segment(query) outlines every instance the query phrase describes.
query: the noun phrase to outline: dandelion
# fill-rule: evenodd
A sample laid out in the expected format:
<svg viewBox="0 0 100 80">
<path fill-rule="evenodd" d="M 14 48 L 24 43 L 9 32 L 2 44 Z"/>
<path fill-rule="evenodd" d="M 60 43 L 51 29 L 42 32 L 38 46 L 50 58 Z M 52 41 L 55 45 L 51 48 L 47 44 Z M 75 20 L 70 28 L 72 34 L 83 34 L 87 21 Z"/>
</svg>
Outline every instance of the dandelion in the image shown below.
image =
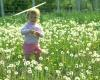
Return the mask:
<svg viewBox="0 0 100 80">
<path fill-rule="evenodd" d="M 16 71 L 13 73 L 16 75 L 18 75 L 18 72 Z"/>
<path fill-rule="evenodd" d="M 77 64 L 75 64 L 75 68 L 79 68 L 79 65 Z"/>
<path fill-rule="evenodd" d="M 48 54 L 48 49 L 42 49 L 42 53 L 47 54 Z"/>
<path fill-rule="evenodd" d="M 63 63 L 59 63 L 59 66 L 62 67 L 63 65 Z"/>
<path fill-rule="evenodd" d="M 7 73 L 10 74 L 11 74 L 11 70 L 7 70 Z"/>
<path fill-rule="evenodd" d="M 29 74 L 32 74 L 32 69 L 29 67 L 27 71 Z"/>
<path fill-rule="evenodd" d="M 30 61 L 24 61 L 24 65 L 26 66 L 30 65 Z"/>
<path fill-rule="evenodd" d="M 22 58 L 22 56 L 20 55 L 18 55 L 18 58 Z"/>
<path fill-rule="evenodd" d="M 71 78 L 66 76 L 63 76 L 63 79 L 66 80 L 71 80 Z"/>
<path fill-rule="evenodd" d="M 56 72 L 59 76 L 61 73 L 61 71 L 60 70 L 56 70 Z"/>
<path fill-rule="evenodd" d="M 63 50 L 62 52 L 61 50 L 61 54 L 64 54 Z"/>
<path fill-rule="evenodd" d="M 91 43 L 87 43 L 87 47 L 91 47 Z"/>
<path fill-rule="evenodd" d="M 87 74 L 91 74 L 91 71 L 90 70 L 86 70 L 86 72 Z"/>
<path fill-rule="evenodd" d="M 50 53 L 53 55 L 54 53 L 55 52 Z"/>
<path fill-rule="evenodd" d="M 31 63 L 35 65 L 39 64 L 38 63 L 36 60 L 32 60 Z"/>
<path fill-rule="evenodd" d="M 5 79 L 3 80 L 11 80 L 7 78 Z"/>
<path fill-rule="evenodd" d="M 71 57 L 75 56 L 71 53 L 70 56 Z"/>
<path fill-rule="evenodd" d="M 0 62 L 0 65 L 3 65 L 3 67 L 5 63 L 2 59 Z"/>
<path fill-rule="evenodd" d="M 77 58 L 78 58 L 78 54 L 75 54 L 74 57 Z"/>
<path fill-rule="evenodd" d="M 46 66 L 43 68 L 47 71 L 48 71 L 48 67 Z"/>
<path fill-rule="evenodd" d="M 44 57 L 39 57 L 39 61 L 40 59 L 42 62 L 43 58 Z"/>
<path fill-rule="evenodd" d="M 42 71 L 42 64 L 37 64 L 35 68 L 35 70 Z"/>
<path fill-rule="evenodd" d="M 80 77 L 75 77 L 75 80 L 81 80 Z"/>
<path fill-rule="evenodd" d="M 6 67 L 9 68 L 15 68 L 17 66 L 14 64 L 10 64 Z"/>
<path fill-rule="evenodd" d="M 88 66 L 88 69 L 92 69 L 92 67 L 90 66 Z"/>
<path fill-rule="evenodd" d="M 73 76 L 74 72 L 73 74 L 73 71 L 69 71 L 69 75 Z"/>
<path fill-rule="evenodd" d="M 80 77 L 84 80 L 86 80 L 86 77 L 84 73 L 80 73 Z"/>
<path fill-rule="evenodd" d="M 14 64 L 16 65 L 20 65 L 20 61 L 19 61 Z"/>
<path fill-rule="evenodd" d="M 89 48 L 87 46 L 86 51 L 89 51 Z"/>
</svg>

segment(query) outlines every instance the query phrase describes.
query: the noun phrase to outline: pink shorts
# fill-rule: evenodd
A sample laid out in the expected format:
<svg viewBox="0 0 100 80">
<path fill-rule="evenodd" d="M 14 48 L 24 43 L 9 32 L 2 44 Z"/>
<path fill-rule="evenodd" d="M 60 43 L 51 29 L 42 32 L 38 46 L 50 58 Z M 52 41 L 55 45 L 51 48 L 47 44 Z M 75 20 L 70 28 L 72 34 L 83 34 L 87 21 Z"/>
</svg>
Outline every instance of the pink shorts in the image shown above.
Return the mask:
<svg viewBox="0 0 100 80">
<path fill-rule="evenodd" d="M 25 54 L 32 54 L 32 53 L 36 54 L 40 54 L 41 53 L 41 49 L 39 44 L 30 44 L 24 43 L 23 47 L 24 53 Z"/>
</svg>

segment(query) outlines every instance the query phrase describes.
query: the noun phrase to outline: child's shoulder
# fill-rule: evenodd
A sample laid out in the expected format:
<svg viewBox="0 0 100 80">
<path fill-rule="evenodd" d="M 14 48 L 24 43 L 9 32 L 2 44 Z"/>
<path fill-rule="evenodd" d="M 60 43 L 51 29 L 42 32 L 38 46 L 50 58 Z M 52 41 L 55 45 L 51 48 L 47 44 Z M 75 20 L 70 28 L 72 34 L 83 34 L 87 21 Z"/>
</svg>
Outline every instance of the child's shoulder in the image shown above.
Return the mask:
<svg viewBox="0 0 100 80">
<path fill-rule="evenodd" d="M 41 24 L 38 23 L 34 25 L 36 26 L 34 27 L 41 28 Z"/>
</svg>

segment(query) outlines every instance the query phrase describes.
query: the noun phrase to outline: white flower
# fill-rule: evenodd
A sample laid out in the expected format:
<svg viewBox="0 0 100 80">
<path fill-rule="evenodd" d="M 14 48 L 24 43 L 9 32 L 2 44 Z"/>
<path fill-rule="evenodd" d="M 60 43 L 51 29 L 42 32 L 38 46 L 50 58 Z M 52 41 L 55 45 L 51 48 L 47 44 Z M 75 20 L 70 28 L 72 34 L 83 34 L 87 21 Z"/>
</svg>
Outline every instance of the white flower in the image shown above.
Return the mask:
<svg viewBox="0 0 100 80">
<path fill-rule="evenodd" d="M 42 71 L 42 64 L 37 64 L 35 68 L 35 70 Z"/>
<path fill-rule="evenodd" d="M 86 51 L 89 51 L 89 48 L 87 46 Z"/>
<path fill-rule="evenodd" d="M 11 72 L 11 70 L 7 70 L 7 73 L 10 74 Z"/>
<path fill-rule="evenodd" d="M 36 60 L 32 60 L 31 63 L 35 65 L 39 64 L 38 63 Z"/>
<path fill-rule="evenodd" d="M 32 74 L 32 69 L 29 67 L 27 71 L 29 74 Z"/>
<path fill-rule="evenodd" d="M 80 80 L 80 77 L 75 77 L 75 80 Z"/>
<path fill-rule="evenodd" d="M 56 72 L 57 74 L 61 74 L 61 71 L 60 70 L 56 70 Z"/>
<path fill-rule="evenodd" d="M 18 55 L 18 58 L 22 58 L 22 56 L 20 55 Z"/>
<path fill-rule="evenodd" d="M 79 68 L 79 65 L 77 64 L 75 64 L 75 68 Z"/>
<path fill-rule="evenodd" d="M 47 71 L 48 71 L 48 67 L 46 66 L 43 68 Z"/>
<path fill-rule="evenodd" d="M 66 80 L 71 80 L 71 78 L 66 76 L 63 76 L 63 79 Z"/>
<path fill-rule="evenodd" d="M 3 65 L 5 64 L 3 60 L 1 60 L 0 62 L 0 66 L 1 65 L 5 66 Z"/>
<path fill-rule="evenodd" d="M 24 65 L 26 66 L 30 65 L 30 61 L 24 61 Z"/>
<path fill-rule="evenodd" d="M 43 58 L 44 57 L 39 57 L 39 61 L 40 59 L 42 62 Z"/>
<path fill-rule="evenodd" d="M 91 47 L 91 43 L 87 43 L 87 47 Z"/>
<path fill-rule="evenodd" d="M 71 53 L 70 56 L 71 57 L 75 56 Z"/>
<path fill-rule="evenodd" d="M 6 67 L 9 68 L 15 68 L 17 66 L 14 64 L 10 64 Z"/>
<path fill-rule="evenodd" d="M 18 72 L 16 71 L 13 73 L 16 75 L 18 75 Z"/>
<path fill-rule="evenodd" d="M 86 80 L 86 77 L 84 73 L 80 73 L 80 77 L 84 80 Z"/>
<path fill-rule="evenodd" d="M 5 79 L 3 80 L 11 80 L 7 78 Z"/>
<path fill-rule="evenodd" d="M 92 69 L 92 67 L 90 66 L 88 66 L 88 69 Z"/>
<path fill-rule="evenodd" d="M 62 67 L 63 65 L 63 63 L 59 63 L 59 66 Z"/>
<path fill-rule="evenodd" d="M 90 70 L 86 70 L 86 72 L 87 74 L 91 74 L 91 71 Z"/>
<path fill-rule="evenodd" d="M 48 54 L 48 49 L 42 49 L 42 53 L 47 54 Z"/>
</svg>

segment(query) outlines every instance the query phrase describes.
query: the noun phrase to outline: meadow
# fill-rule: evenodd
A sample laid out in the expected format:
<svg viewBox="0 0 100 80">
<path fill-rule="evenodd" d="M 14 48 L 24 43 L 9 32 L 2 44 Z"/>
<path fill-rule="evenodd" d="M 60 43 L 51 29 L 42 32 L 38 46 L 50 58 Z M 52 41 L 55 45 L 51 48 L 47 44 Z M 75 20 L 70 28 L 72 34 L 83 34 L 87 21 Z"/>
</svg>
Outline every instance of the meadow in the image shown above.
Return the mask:
<svg viewBox="0 0 100 80">
<path fill-rule="evenodd" d="M 61 14 L 44 14 L 41 18 L 41 24 L 45 33 L 45 34 L 44 38 L 41 38 L 40 41 L 41 47 L 46 51 L 41 55 L 40 59 L 41 63 L 37 64 L 38 63 L 34 60 L 34 56 L 33 56 L 31 61 L 25 61 L 25 60 L 23 56 L 22 46 L 23 42 L 23 37 L 20 32 L 21 26 L 26 22 L 25 15 L 24 15 L 13 17 L 9 17 L 9 16 L 1 18 L 0 19 L 0 80 L 100 80 L 100 17 L 99 13 L 75 13 L 71 14 Z"/>
</svg>

